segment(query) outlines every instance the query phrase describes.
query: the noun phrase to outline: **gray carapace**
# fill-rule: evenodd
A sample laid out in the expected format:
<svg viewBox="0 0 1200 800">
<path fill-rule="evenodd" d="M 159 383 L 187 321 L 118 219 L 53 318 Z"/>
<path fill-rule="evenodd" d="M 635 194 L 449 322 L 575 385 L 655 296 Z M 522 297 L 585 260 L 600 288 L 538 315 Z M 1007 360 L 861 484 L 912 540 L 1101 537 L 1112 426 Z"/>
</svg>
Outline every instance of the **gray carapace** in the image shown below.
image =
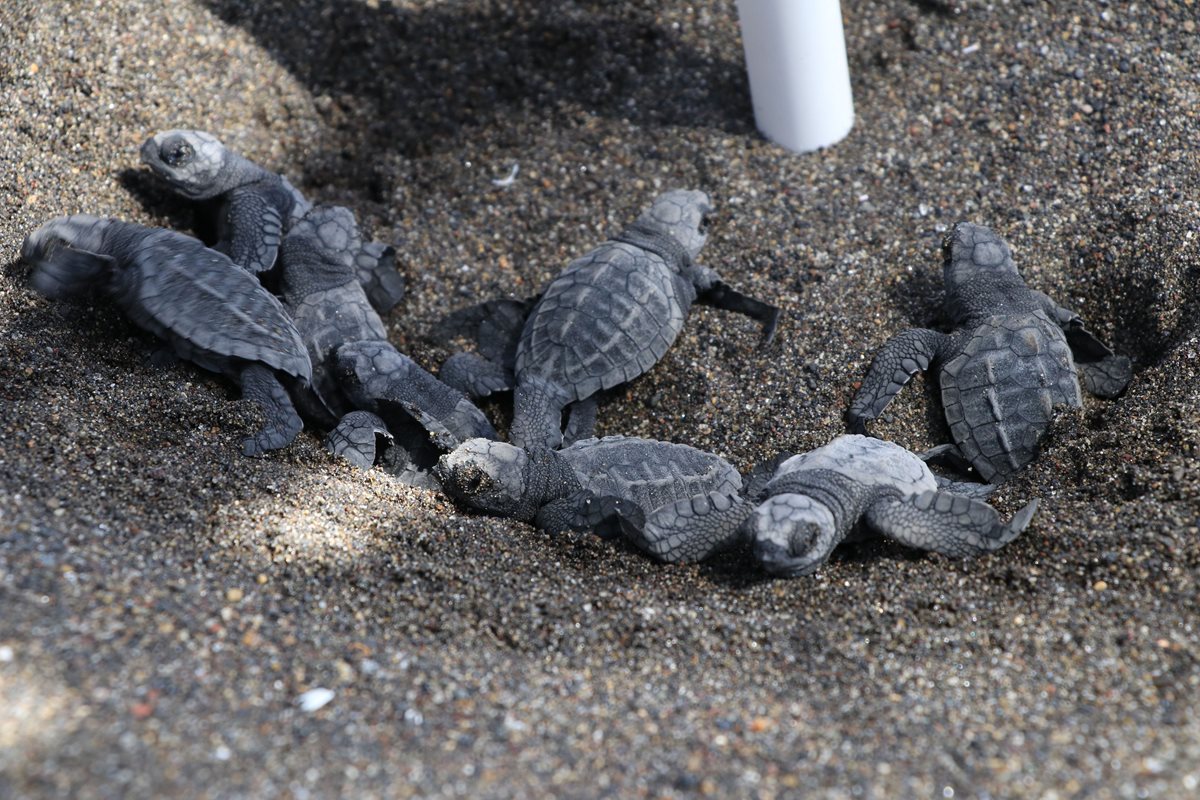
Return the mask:
<svg viewBox="0 0 1200 800">
<path fill-rule="evenodd" d="M 545 530 L 590 529 L 616 522 L 639 525 L 667 505 L 694 495 L 736 496 L 742 489 L 741 477 L 735 468 L 722 458 L 686 445 L 622 436 L 584 439 L 560 450 L 544 448 L 523 449 L 512 444 L 478 439 L 467 442 L 441 459 L 434 473 L 449 496 L 467 505 L 492 514 L 530 522 Z"/>
<path fill-rule="evenodd" d="M 928 329 L 911 329 L 894 336 L 879 350 L 847 412 L 848 430 L 865 434 L 867 422 L 876 418 L 916 372 L 935 369 L 953 442 L 928 453 L 961 469 L 973 468 L 985 482 L 1000 483 L 1032 461 L 1058 406 L 1081 407 L 1079 371 L 1088 390 L 1107 399 L 1122 392 L 1133 375 L 1129 359 L 1115 354 L 1085 328 L 1082 319 L 1041 292 L 1028 288 L 1016 269 L 1007 242 L 990 230 L 970 223 L 958 223 L 943 241 L 945 310 L 956 326 L 950 334 Z"/>
<path fill-rule="evenodd" d="M 281 251 L 280 288 L 313 364 L 313 380 L 308 387 L 298 387 L 292 392 L 303 415 L 319 427 L 333 429 L 328 440 L 329 449 L 363 469 L 374 464 L 379 437 L 406 450 L 404 476 L 409 482 L 432 486 L 423 476 L 441 453 L 471 438 L 497 436 L 486 417 L 463 394 L 444 384 L 388 343 L 385 325 L 373 309 L 355 275 L 354 256 L 362 246 L 353 212 L 340 206 L 317 206 L 296 223 L 283 240 Z"/>
<path fill-rule="evenodd" d="M 514 413 L 510 440 L 519 446 L 556 448 L 591 435 L 595 417 L 596 394 L 634 379 L 654 366 L 678 337 L 694 301 L 742 313 L 762 322 L 765 342 L 772 338 L 780 310 L 734 291 L 714 271 L 695 262 L 707 236 L 705 217 L 712 210 L 709 198 L 703 192 L 680 190 L 663 194 L 625 231 L 571 263 L 534 302 L 492 301 L 450 317 L 441 334 L 464 334 L 477 339 L 484 356 L 468 353 L 455 354 L 442 366 L 441 378 L 474 398 L 506 389 L 514 389 Z M 561 422 L 564 409 L 570 412 L 565 433 Z"/>
<path fill-rule="evenodd" d="M 165 340 L 178 356 L 240 383 L 244 396 L 260 406 L 267 420 L 262 429 L 244 441 L 244 454 L 254 456 L 289 445 L 303 425 L 281 381 L 309 381 L 313 369 L 300 335 L 281 303 L 253 277 L 224 254 L 205 247 L 200 241 L 177 232 L 86 215 L 54 218 L 25 238 L 21 257 L 34 267 L 30 282 L 41 294 L 54 298 L 89 296 L 97 290 L 107 293 L 134 323 Z"/>
</svg>

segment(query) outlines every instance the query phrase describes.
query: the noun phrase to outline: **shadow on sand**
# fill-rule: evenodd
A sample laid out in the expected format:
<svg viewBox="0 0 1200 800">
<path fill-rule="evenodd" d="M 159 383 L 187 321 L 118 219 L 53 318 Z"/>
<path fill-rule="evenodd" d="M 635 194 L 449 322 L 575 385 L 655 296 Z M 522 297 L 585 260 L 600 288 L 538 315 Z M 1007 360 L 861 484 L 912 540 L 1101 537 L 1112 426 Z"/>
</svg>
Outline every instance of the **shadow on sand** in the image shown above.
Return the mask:
<svg viewBox="0 0 1200 800">
<path fill-rule="evenodd" d="M 572 107 L 645 125 L 713 127 L 738 133 L 754 130 L 743 65 L 698 52 L 680 40 L 678 33 L 657 23 L 650 8 L 617 17 L 604 2 L 540 2 L 498 3 L 487 13 L 441 7 L 415 11 L 356 3 L 202 0 L 221 20 L 244 28 L 318 98 L 328 96 L 330 104 L 354 103 L 353 114 L 329 115 L 348 145 L 360 152 L 396 150 L 409 158 L 456 146 L 463 129 L 485 124 L 504 115 L 532 109 L 538 115 Z"/>
</svg>

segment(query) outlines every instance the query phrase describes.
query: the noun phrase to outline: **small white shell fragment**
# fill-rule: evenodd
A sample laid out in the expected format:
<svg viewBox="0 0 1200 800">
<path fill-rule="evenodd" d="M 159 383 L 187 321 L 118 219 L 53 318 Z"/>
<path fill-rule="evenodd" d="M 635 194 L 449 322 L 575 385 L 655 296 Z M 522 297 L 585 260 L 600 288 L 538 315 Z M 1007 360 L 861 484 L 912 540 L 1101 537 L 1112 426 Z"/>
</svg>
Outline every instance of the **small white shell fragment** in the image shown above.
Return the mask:
<svg viewBox="0 0 1200 800">
<path fill-rule="evenodd" d="M 509 173 L 506 177 L 497 179 L 492 179 L 493 184 L 498 187 L 506 187 L 512 185 L 515 181 L 519 171 L 519 163 L 514 163 L 511 168 Z"/>
<path fill-rule="evenodd" d="M 308 690 L 297 697 L 297 703 L 301 710 L 307 712 L 311 713 L 316 711 L 328 704 L 335 696 L 335 692 L 322 686 Z"/>
</svg>

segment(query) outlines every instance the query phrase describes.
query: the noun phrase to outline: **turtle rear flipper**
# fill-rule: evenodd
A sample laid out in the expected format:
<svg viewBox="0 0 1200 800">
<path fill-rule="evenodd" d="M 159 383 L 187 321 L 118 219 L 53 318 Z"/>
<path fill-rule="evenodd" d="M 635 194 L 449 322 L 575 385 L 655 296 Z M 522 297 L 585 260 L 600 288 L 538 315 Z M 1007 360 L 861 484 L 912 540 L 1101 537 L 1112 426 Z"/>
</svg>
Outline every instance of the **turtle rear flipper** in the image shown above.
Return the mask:
<svg viewBox="0 0 1200 800">
<path fill-rule="evenodd" d="M 743 524 L 753 511 L 753 507 L 742 498 L 718 491 L 682 499 L 654 510 L 641 524 L 634 516 L 621 516 L 622 530 L 627 538 L 639 548 L 659 561 L 670 563 L 687 563 L 699 561 L 711 555 L 734 546 L 745 539 Z"/>
<path fill-rule="evenodd" d="M 939 490 L 980 500 L 985 500 L 1000 486 L 997 484 L 988 484 L 969 481 L 956 481 L 940 475 L 935 475 Z"/>
<path fill-rule="evenodd" d="M 369 469 L 375 464 L 378 439 L 382 438 L 389 442 L 393 441 L 393 437 L 383 420 L 376 415 L 366 411 L 355 411 L 345 415 L 327 437 L 326 446 L 331 453 L 347 460 L 353 465 L 362 469 Z"/>
<path fill-rule="evenodd" d="M 928 491 L 904 498 L 890 496 L 879 499 L 865 511 L 865 520 L 873 528 L 909 546 L 954 557 L 974 557 L 995 551 L 1012 541 L 1026 528 L 1039 503 L 1036 498 L 1024 507 L 1006 524 L 1002 523 L 996 510 L 982 501 L 942 491 Z"/>
<path fill-rule="evenodd" d="M 576 442 L 593 437 L 597 413 L 597 403 L 596 396 L 592 395 L 568 406 L 568 422 L 563 434 L 563 446 L 567 447 Z"/>
<path fill-rule="evenodd" d="M 271 370 L 259 364 L 251 364 L 241 372 L 242 396 L 258 405 L 266 417 L 265 425 L 253 436 L 243 440 L 243 453 L 248 456 L 260 456 L 268 451 L 283 448 L 292 442 L 303 427 L 303 423 L 292 404 L 287 392 Z"/>
<path fill-rule="evenodd" d="M 500 298 L 465 307 L 451 313 L 438 322 L 431 332 L 431 338 L 438 343 L 447 343 L 457 337 L 462 336 L 472 340 L 484 358 L 510 370 L 515 362 L 516 351 L 525 322 L 541 295 L 523 299 Z"/>
<path fill-rule="evenodd" d="M 920 459 L 926 463 L 942 467 L 966 475 L 975 474 L 972 464 L 962 453 L 959 447 L 952 443 L 946 443 L 929 449 L 919 455 Z"/>
<path fill-rule="evenodd" d="M 464 352 L 451 355 L 442 365 L 439 371 L 439 380 L 471 398 L 485 397 L 496 392 L 507 391 L 513 388 L 514 382 L 511 371 L 496 363 L 474 353 Z"/>
<path fill-rule="evenodd" d="M 403 297 L 406 289 L 404 276 L 396 269 L 396 252 L 394 247 L 380 242 L 367 242 L 355 255 L 354 260 L 357 280 L 362 287 L 372 307 L 380 314 L 387 313 L 395 307 Z"/>
<path fill-rule="evenodd" d="M 1111 354 L 1097 361 L 1075 361 L 1084 386 L 1092 395 L 1107 399 L 1115 398 L 1125 390 L 1132 378 L 1132 366 L 1129 358 L 1121 355 Z"/>
</svg>

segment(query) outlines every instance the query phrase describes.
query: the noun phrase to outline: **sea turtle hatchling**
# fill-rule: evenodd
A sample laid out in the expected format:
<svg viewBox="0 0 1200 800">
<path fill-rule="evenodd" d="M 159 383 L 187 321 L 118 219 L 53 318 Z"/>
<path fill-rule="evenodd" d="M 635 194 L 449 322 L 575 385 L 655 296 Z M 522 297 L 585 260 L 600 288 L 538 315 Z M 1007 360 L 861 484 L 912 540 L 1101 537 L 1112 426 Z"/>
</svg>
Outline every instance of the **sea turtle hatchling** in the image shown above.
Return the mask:
<svg viewBox="0 0 1200 800">
<path fill-rule="evenodd" d="M 714 492 L 680 499 L 633 525 L 622 524 L 627 535 L 642 549 L 665 562 L 695 561 L 738 544 L 749 543 L 759 563 L 771 574 L 788 577 L 810 574 L 820 567 L 839 543 L 863 540 L 878 532 L 912 547 L 955 557 L 972 557 L 995 551 L 1014 539 L 1028 524 L 1038 504 L 1036 499 L 1025 506 L 1005 525 L 991 506 L 977 498 L 958 493 L 962 488 L 979 495 L 978 484 L 962 485 L 935 477 L 921 458 L 893 443 L 860 435 L 841 435 L 820 448 L 788 458 L 761 476 L 762 489 L 749 488 L 745 498 Z"/>
<path fill-rule="evenodd" d="M 193 201 L 217 201 L 218 241 L 214 248 L 230 255 L 234 262 L 257 274 L 270 270 L 276 263 L 279 247 L 285 233 L 311 210 L 312 204 L 281 175 L 267 170 L 227 148 L 214 135 L 198 130 L 167 130 L 159 133 L 145 141 L 141 148 L 141 159 L 154 173 L 166 181 L 178 195 Z M 405 282 L 395 268 L 395 249 L 380 242 L 369 242 L 356 248 L 353 260 L 356 278 L 362 285 L 372 305 L 383 314 L 391 310 L 403 296 Z"/>
<path fill-rule="evenodd" d="M 957 328 L 949 334 L 927 329 L 910 329 L 891 338 L 876 355 L 847 413 L 848 430 L 865 434 L 867 422 L 877 417 L 915 372 L 936 368 L 944 410 L 954 442 L 935 449 L 928 454 L 975 470 L 988 483 L 1001 483 L 1034 459 L 1041 439 L 1051 424 L 1056 406 L 1081 407 L 1078 368 L 1090 393 L 1110 399 L 1125 389 L 1132 375 L 1129 358 L 1117 355 L 1085 328 L 1082 319 L 1041 292 L 1028 288 L 1016 269 L 1007 242 L 987 228 L 966 222 L 957 224 L 943 241 L 945 309 Z"/>
<path fill-rule="evenodd" d="M 484 415 L 460 393 L 444 384 L 388 343 L 385 325 L 372 308 L 354 274 L 353 255 L 362 245 L 352 211 L 338 206 L 317 206 L 292 226 L 283 241 L 280 254 L 280 289 L 313 365 L 312 383 L 292 390 L 301 413 L 320 427 L 333 429 L 328 442 L 330 449 L 364 469 L 374 463 L 377 437 L 382 436 L 413 452 L 420 449 L 427 438 L 440 448 L 424 459 L 428 468 L 440 453 L 472 437 L 497 435 Z"/>
<path fill-rule="evenodd" d="M 624 519 L 638 520 L 685 497 L 708 495 L 735 496 L 742 490 L 742 480 L 737 470 L 724 459 L 685 445 L 624 436 L 584 439 L 560 450 L 544 448 L 524 449 L 508 443 L 478 439 L 469 440 L 441 458 L 433 472 L 449 497 L 484 512 L 532 523 L 545 530 L 591 529 Z"/>
<path fill-rule="evenodd" d="M 713 270 L 694 262 L 707 238 L 705 216 L 712 210 L 708 195 L 698 191 L 675 190 L 662 195 L 626 230 L 573 262 L 546 287 L 522 323 L 510 363 L 498 363 L 467 352 L 450 357 L 440 370 L 441 378 L 474 398 L 507 388 L 514 389 L 514 411 L 510 439 L 517 446 L 558 448 L 563 442 L 562 411 L 570 408 L 567 442 L 591 435 L 597 393 L 637 378 L 659 361 L 678 336 L 694 301 L 742 313 L 762 322 L 764 339 L 769 341 L 775 329 L 780 309 L 733 291 Z"/>
<path fill-rule="evenodd" d="M 289 445 L 303 426 L 281 381 L 309 381 L 313 368 L 297 329 L 280 302 L 226 255 L 208 248 L 194 238 L 172 231 L 83 214 L 53 219 L 25 237 L 21 258 L 33 266 L 31 281 L 36 290 L 52 299 L 83 296 L 98 289 L 106 292 L 134 323 L 167 341 L 177 355 L 240 383 L 244 397 L 258 404 L 267 419 L 263 429 L 244 441 L 244 454 L 254 456 Z"/>
</svg>

